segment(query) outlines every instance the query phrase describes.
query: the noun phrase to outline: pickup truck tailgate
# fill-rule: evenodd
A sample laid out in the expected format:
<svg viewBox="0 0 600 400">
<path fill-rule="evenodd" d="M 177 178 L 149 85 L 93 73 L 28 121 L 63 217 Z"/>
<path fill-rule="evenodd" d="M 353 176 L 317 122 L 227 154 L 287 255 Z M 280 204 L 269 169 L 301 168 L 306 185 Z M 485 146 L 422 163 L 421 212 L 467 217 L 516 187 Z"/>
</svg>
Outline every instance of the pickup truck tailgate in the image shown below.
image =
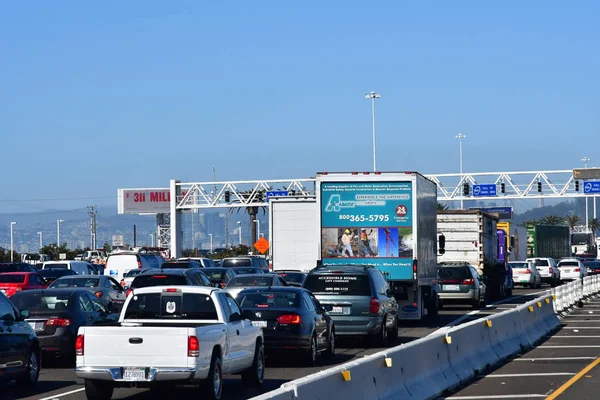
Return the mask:
<svg viewBox="0 0 600 400">
<path fill-rule="evenodd" d="M 193 335 L 194 329 L 185 327 L 151 327 L 137 326 L 131 327 L 122 326 L 118 327 L 84 327 L 84 349 L 83 362 L 87 366 L 117 367 L 121 366 L 134 367 L 180 367 L 188 365 L 187 347 L 188 343 L 188 335 Z"/>
</svg>

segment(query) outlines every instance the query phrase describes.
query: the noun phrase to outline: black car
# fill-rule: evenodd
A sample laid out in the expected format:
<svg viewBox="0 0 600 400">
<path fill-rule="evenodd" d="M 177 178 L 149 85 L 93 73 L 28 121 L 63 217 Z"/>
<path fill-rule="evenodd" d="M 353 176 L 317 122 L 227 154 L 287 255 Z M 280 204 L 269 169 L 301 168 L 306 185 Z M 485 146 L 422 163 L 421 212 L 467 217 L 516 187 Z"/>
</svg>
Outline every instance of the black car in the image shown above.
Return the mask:
<svg viewBox="0 0 600 400">
<path fill-rule="evenodd" d="M 95 297 L 88 289 L 67 288 L 65 289 L 47 289 L 22 291 L 12 296 L 11 300 L 20 312 L 28 313 L 26 320 L 35 331 L 39 340 L 41 350 L 55 359 L 62 358 L 72 362 L 75 357 L 75 341 L 79 327 L 92 325 L 113 324 L 118 320 L 119 315 L 109 313 L 100 300 Z"/>
<path fill-rule="evenodd" d="M 257 267 L 231 267 L 233 268 L 229 268 L 234 271 L 236 275 L 257 274 L 263 274 L 264 272 L 263 270 Z"/>
<path fill-rule="evenodd" d="M 33 328 L 24 320 L 28 316 L 27 312 L 20 312 L 8 298 L 0 292 L 0 381 L 5 381 L 16 380 L 18 385 L 26 387 L 34 384 L 38 381 L 41 363 L 39 340 Z"/>
<path fill-rule="evenodd" d="M 199 268 L 203 268 L 203 266 L 200 262 L 196 260 L 187 259 L 185 260 L 173 260 L 165 261 L 161 266 L 162 269 L 173 268 L 178 269 Z"/>
<path fill-rule="evenodd" d="M 303 284 L 308 274 L 297 270 L 279 270 L 274 272 L 285 280 L 289 286 L 293 286 L 302 287 Z"/>
<path fill-rule="evenodd" d="M 258 287 L 243 290 L 237 295 L 236 300 L 243 311 L 248 310 L 255 314 L 251 324 L 263 328 L 265 348 L 268 352 L 282 354 L 290 350 L 297 351 L 308 365 L 314 365 L 318 353 L 322 353 L 329 358 L 335 355 L 335 326 L 327 311 L 319 302 L 310 291 L 302 288 L 292 287 Z"/>
<path fill-rule="evenodd" d="M 171 285 L 194 286 L 214 286 L 208 277 L 203 273 L 201 269 L 194 268 L 188 269 L 180 269 L 169 268 L 165 269 L 150 269 L 141 273 L 135 277 L 127 291 L 127 297 L 131 291 L 137 288 Z"/>
<path fill-rule="evenodd" d="M 13 272 L 34 272 L 36 273 L 40 271 L 39 269 L 32 265 L 25 263 L 0 263 L 0 273 Z"/>
<path fill-rule="evenodd" d="M 36 272 L 43 277 L 48 284 L 50 284 L 60 277 L 77 275 L 77 273 L 70 269 L 53 269 L 49 268 L 47 269 L 43 269 Z"/>
<path fill-rule="evenodd" d="M 202 271 L 209 279 L 213 285 L 213 286 L 222 288 L 226 286 L 229 281 L 230 280 L 237 275 L 233 268 L 204 268 Z"/>
</svg>

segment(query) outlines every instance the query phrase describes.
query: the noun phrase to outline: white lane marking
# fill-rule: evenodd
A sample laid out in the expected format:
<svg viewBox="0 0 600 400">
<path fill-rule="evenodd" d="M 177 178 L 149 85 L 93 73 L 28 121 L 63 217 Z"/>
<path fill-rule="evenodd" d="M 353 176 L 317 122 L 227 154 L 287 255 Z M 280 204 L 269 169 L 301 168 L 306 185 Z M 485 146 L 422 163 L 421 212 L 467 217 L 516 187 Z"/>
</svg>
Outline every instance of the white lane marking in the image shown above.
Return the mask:
<svg viewBox="0 0 600 400">
<path fill-rule="evenodd" d="M 540 398 L 546 398 L 548 395 L 538 394 L 520 394 L 510 395 L 494 395 L 472 396 L 460 396 L 444 397 L 436 399 L 438 400 L 469 400 L 490 399 L 517 399 Z"/>
<path fill-rule="evenodd" d="M 593 360 L 597 358 L 595 357 L 548 357 L 546 358 L 519 358 L 512 360 L 515 361 L 557 361 L 566 360 L 564 361 L 571 360 Z"/>
<path fill-rule="evenodd" d="M 81 388 L 79 389 L 74 390 L 67 392 L 58 394 L 48 397 L 40 399 L 38 400 L 56 400 L 60 398 L 61 397 L 66 396 L 80 392 L 84 391 L 85 389 L 86 388 Z"/>
<path fill-rule="evenodd" d="M 600 348 L 600 345 L 583 345 L 579 346 L 569 345 L 544 345 L 536 347 L 536 349 L 543 349 L 562 348 L 582 348 L 580 349 L 589 348 Z"/>
<path fill-rule="evenodd" d="M 499 304 L 503 304 L 516 299 L 524 297 L 528 297 L 547 293 L 547 291 L 542 291 L 538 292 L 530 293 L 524 295 L 514 296 L 500 301 L 487 305 L 485 309 L 479 310 L 474 310 L 454 320 L 435 331 L 430 334 L 431 335 L 444 330 L 449 327 L 455 326 L 474 315 L 480 312 L 493 307 Z M 522 304 L 515 304 L 514 307 L 506 308 L 507 310 L 514 308 Z"/>
<path fill-rule="evenodd" d="M 570 326 L 569 327 L 568 325 L 563 328 L 564 330 L 579 329 L 596 329 L 594 330 L 600 329 L 600 327 L 595 327 L 591 326 L 586 327 Z"/>
<path fill-rule="evenodd" d="M 483 376 L 481 377 L 488 378 L 501 378 L 522 377 L 528 377 L 551 376 L 571 376 L 575 375 L 575 373 L 563 372 L 559 372 L 557 373 L 532 373 L 510 374 L 495 374 Z"/>
</svg>

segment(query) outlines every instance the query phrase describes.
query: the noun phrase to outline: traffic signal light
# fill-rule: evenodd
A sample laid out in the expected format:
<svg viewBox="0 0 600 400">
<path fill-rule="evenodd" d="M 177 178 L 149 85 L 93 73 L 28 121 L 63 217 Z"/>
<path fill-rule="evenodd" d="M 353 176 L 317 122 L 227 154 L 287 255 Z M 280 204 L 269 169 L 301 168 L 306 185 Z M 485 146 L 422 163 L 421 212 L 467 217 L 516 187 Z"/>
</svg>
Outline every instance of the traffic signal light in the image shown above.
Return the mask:
<svg viewBox="0 0 600 400">
<path fill-rule="evenodd" d="M 463 195 L 467 196 L 468 194 L 469 196 L 469 185 L 468 183 L 464 183 L 463 186 Z"/>
<path fill-rule="evenodd" d="M 575 181 L 575 191 L 579 191 L 579 181 Z"/>
<path fill-rule="evenodd" d="M 500 185 L 501 190 L 501 194 L 502 192 L 504 195 L 505 191 L 505 183 L 502 182 Z"/>
<path fill-rule="evenodd" d="M 225 202 L 229 203 L 230 201 L 230 191 L 228 190 L 229 191 L 225 191 L 224 198 L 225 198 Z"/>
<path fill-rule="evenodd" d="M 542 192 L 542 183 L 540 182 L 537 183 L 537 188 L 538 192 Z"/>
</svg>

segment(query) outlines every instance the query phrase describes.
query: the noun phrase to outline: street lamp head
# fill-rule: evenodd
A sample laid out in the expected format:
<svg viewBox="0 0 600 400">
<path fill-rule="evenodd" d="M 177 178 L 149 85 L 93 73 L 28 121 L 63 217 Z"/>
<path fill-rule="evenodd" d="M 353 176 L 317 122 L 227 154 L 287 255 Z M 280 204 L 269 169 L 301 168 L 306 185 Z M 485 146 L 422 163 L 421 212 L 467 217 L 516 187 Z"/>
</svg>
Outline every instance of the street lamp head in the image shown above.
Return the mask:
<svg viewBox="0 0 600 400">
<path fill-rule="evenodd" d="M 241 224 L 241 221 L 237 221 L 237 224 Z"/>
<path fill-rule="evenodd" d="M 60 219 L 58 220 L 56 220 L 60 223 L 64 222 L 64 220 Z"/>
<path fill-rule="evenodd" d="M 370 99 L 376 99 L 381 97 L 380 94 L 378 94 L 373 91 L 371 92 L 366 94 L 365 97 L 365 98 Z"/>
<path fill-rule="evenodd" d="M 260 221 L 256 219 L 254 220 L 252 221 L 254 222 L 258 222 Z"/>
<path fill-rule="evenodd" d="M 17 224 L 17 222 L 12 222 L 10 223 L 12 227 L 12 225 L 15 225 Z"/>
<path fill-rule="evenodd" d="M 467 136 L 462 133 L 458 133 L 460 134 L 456 135 L 456 138 L 460 140 L 461 140 L 467 137 Z"/>
</svg>

